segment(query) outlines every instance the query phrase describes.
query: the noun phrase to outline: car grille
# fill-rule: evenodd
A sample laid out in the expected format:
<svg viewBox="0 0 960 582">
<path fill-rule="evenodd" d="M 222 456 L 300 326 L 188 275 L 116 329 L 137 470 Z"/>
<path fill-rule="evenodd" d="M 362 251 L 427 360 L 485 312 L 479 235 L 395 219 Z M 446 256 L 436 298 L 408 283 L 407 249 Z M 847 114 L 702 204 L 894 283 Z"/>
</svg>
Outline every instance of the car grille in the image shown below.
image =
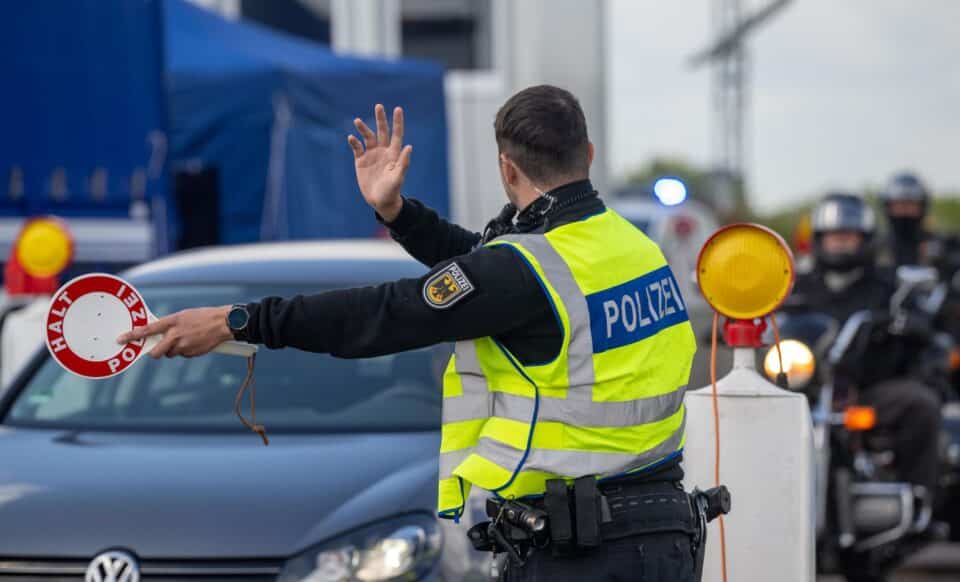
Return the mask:
<svg viewBox="0 0 960 582">
<path fill-rule="evenodd" d="M 243 582 L 274 582 L 283 565 L 283 560 L 255 559 L 251 560 L 143 560 L 139 562 L 141 580 L 147 582 L 199 581 L 206 582 L 236 581 Z M 82 582 L 90 560 L 60 559 L 23 559 L 0 557 L 0 582 Z"/>
</svg>

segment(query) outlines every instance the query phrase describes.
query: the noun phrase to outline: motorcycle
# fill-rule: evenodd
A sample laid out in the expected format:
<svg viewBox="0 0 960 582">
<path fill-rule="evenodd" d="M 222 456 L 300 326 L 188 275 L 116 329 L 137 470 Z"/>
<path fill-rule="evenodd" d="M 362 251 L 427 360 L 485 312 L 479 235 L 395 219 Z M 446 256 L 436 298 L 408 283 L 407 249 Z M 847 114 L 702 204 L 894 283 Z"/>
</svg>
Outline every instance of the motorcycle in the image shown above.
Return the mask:
<svg viewBox="0 0 960 582">
<path fill-rule="evenodd" d="M 938 506 L 936 517 L 950 525 L 950 541 L 960 542 L 960 347 L 955 346 L 951 354 L 950 365 L 952 373 L 950 390 L 946 396 L 943 411 L 943 423 L 941 481 L 940 486 L 942 503 Z M 941 326 L 954 340 L 955 344 L 960 343 L 960 235 L 934 237 L 928 243 L 928 252 L 931 264 L 938 270 L 940 279 L 947 283 L 948 293 L 944 306 L 940 314 Z"/>
<path fill-rule="evenodd" d="M 930 333 L 925 325 L 941 307 L 945 293 L 932 270 L 909 268 L 898 271 L 898 286 L 887 313 L 859 311 L 842 323 L 812 309 L 780 316 L 780 353 L 773 345 L 762 360 L 765 373 L 774 382 L 783 370 L 789 389 L 803 392 L 809 399 L 814 427 L 817 509 L 817 564 L 822 573 L 842 573 L 849 582 L 879 582 L 885 580 L 898 563 L 929 541 L 936 493 L 897 479 L 894 468 L 893 440 L 876 427 L 876 410 L 857 404 L 857 383 L 845 372 L 878 365 L 871 360 L 870 343 L 879 331 L 903 339 L 912 349 L 910 372 L 941 391 L 949 384 L 949 355 L 953 346 L 947 334 Z M 960 433 L 954 435 L 944 434 L 943 463 L 948 463 L 951 442 L 960 457 Z M 960 485 L 959 472 L 944 471 L 940 487 Z"/>
</svg>

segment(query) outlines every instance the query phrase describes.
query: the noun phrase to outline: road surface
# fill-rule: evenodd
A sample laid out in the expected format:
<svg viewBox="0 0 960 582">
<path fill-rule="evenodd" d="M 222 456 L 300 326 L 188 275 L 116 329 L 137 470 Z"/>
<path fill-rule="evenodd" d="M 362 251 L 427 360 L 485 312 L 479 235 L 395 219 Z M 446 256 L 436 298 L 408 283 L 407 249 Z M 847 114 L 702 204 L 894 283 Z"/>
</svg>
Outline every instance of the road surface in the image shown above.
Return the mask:
<svg viewBox="0 0 960 582">
<path fill-rule="evenodd" d="M 926 549 L 915 556 L 902 568 L 894 576 L 889 582 L 955 582 L 960 581 L 960 544 L 937 544 Z M 836 576 L 824 576 L 819 578 L 817 582 L 843 582 L 843 578 Z"/>
</svg>

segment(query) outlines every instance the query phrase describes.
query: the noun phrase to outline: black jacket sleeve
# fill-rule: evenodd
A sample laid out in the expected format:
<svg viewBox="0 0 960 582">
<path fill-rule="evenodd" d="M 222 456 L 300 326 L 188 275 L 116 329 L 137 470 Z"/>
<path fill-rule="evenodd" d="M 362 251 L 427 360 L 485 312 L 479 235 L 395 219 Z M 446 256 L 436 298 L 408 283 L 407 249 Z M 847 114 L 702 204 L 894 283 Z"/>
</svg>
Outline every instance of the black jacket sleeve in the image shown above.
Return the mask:
<svg viewBox="0 0 960 582">
<path fill-rule="evenodd" d="M 393 222 L 384 224 L 389 228 L 392 238 L 402 245 L 410 255 L 428 267 L 432 267 L 441 262 L 470 252 L 480 241 L 481 235 L 444 220 L 434 211 L 415 199 L 404 198 L 401 211 Z M 378 214 L 377 219 L 384 222 Z"/>
<path fill-rule="evenodd" d="M 251 316 L 246 335 L 249 341 L 263 344 L 270 348 L 291 347 L 349 358 L 382 355 L 449 341 L 500 335 L 527 325 L 534 318 L 542 316 L 547 300 L 533 273 L 509 247 L 490 247 L 480 249 L 440 264 L 426 276 L 416 279 L 403 279 L 375 286 L 338 290 L 312 295 L 289 298 L 269 297 L 247 306 Z M 431 305 L 425 297 L 424 288 L 435 274 L 440 274 L 454 262 L 467 279 L 471 290 L 442 309 Z"/>
</svg>

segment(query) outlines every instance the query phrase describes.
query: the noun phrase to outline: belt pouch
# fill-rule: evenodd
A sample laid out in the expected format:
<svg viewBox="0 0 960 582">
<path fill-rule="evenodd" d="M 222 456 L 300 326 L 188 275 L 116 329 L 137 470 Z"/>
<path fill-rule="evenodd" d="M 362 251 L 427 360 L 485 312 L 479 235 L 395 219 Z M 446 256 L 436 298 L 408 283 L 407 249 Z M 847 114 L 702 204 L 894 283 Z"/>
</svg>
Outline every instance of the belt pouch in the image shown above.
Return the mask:
<svg viewBox="0 0 960 582">
<path fill-rule="evenodd" d="M 599 498 L 596 478 L 592 475 L 575 479 L 574 486 L 577 544 L 582 547 L 595 547 L 601 545 L 599 510 L 598 504 Z"/>
<path fill-rule="evenodd" d="M 574 542 L 567 483 L 561 479 L 546 480 L 546 488 L 544 502 L 548 516 L 551 536 L 551 540 L 558 550 L 568 549 Z"/>
</svg>

